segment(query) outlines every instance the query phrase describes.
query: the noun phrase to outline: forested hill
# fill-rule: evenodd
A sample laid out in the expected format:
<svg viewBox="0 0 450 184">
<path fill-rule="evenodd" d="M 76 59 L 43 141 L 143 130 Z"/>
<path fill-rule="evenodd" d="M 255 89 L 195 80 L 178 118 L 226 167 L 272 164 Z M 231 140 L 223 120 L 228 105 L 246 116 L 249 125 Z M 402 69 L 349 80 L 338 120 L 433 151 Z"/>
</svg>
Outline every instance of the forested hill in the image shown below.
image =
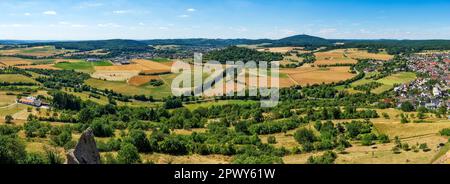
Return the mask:
<svg viewBox="0 0 450 184">
<path fill-rule="evenodd" d="M 43 45 L 53 45 L 57 48 L 72 49 L 83 51 L 94 50 L 98 49 L 113 50 L 148 50 L 152 48 L 145 43 L 140 41 L 132 40 L 127 40 L 115 39 L 114 40 L 110 40 L 88 41 L 77 41 L 57 42 L 43 43 L 27 44 L 32 46 Z"/>
<path fill-rule="evenodd" d="M 39 42 L 14 40 L 8 40 L 0 41 L 0 44 L 19 44 L 32 46 L 47 45 L 53 45 L 59 48 L 82 50 L 93 50 L 97 49 L 114 50 L 124 50 L 135 51 L 151 49 L 151 45 L 176 45 L 194 47 L 201 47 L 220 48 L 239 45 L 260 45 L 270 47 L 295 46 L 316 48 L 324 46 L 331 48 L 364 48 L 374 52 L 380 49 L 385 49 L 392 54 L 425 50 L 438 50 L 443 49 L 450 50 L 450 40 L 371 40 L 332 39 L 326 39 L 318 37 L 306 35 L 297 35 L 277 40 L 265 39 L 204 39 L 200 38 L 192 39 L 163 39 L 141 40 L 123 40 L 119 39 L 111 40 L 87 41 L 67 41 L 53 42 L 49 41 L 45 42 Z M 344 43 L 344 45 L 340 44 L 335 47 L 335 43 Z"/>
<path fill-rule="evenodd" d="M 280 46 L 328 46 L 334 44 L 331 41 L 323 38 L 306 35 L 296 35 L 294 36 L 293 36 L 274 41 L 273 44 L 273 45 Z"/>
<path fill-rule="evenodd" d="M 183 46 L 206 47 L 224 47 L 240 45 L 249 45 L 264 44 L 280 46 L 286 45 L 293 46 L 326 46 L 331 44 L 326 39 L 305 35 L 296 36 L 285 38 L 279 40 L 263 39 L 204 39 L 200 38 L 192 39 L 164 39 L 142 40 L 123 40 L 119 39 L 111 40 L 85 41 L 73 41 L 51 42 L 27 43 L 16 42 L 13 44 L 24 44 L 33 46 L 48 45 L 53 45 L 58 48 L 81 50 L 91 50 L 100 49 L 113 50 L 130 49 L 135 50 L 144 48 L 148 49 L 150 45 L 179 45 Z"/>
<path fill-rule="evenodd" d="M 297 35 L 277 40 L 265 39 L 254 39 L 256 40 L 248 39 L 168 39 L 146 40 L 142 41 L 150 45 L 177 45 L 198 46 L 215 46 L 219 47 L 241 45 L 245 45 L 266 44 L 270 44 L 273 46 L 327 46 L 332 44 L 331 42 L 323 38 L 306 35 Z"/>
<path fill-rule="evenodd" d="M 210 52 L 205 55 L 205 60 L 213 60 L 218 61 L 222 63 L 224 63 L 227 61 L 245 61 L 243 62 L 252 61 L 269 61 L 267 62 L 274 61 L 278 61 L 283 59 L 282 55 L 278 53 L 262 52 L 257 51 L 257 50 L 239 47 L 233 46 L 232 46 L 225 49 Z"/>
<path fill-rule="evenodd" d="M 145 40 L 141 41 L 149 45 L 172 45 L 193 46 L 198 46 L 217 47 L 221 47 L 238 45 L 247 44 L 260 44 L 269 43 L 269 44 L 273 42 L 273 40 L 267 39 L 259 39 L 255 40 L 247 39 L 207 39 L 198 38 L 194 39 L 163 39 Z"/>
</svg>

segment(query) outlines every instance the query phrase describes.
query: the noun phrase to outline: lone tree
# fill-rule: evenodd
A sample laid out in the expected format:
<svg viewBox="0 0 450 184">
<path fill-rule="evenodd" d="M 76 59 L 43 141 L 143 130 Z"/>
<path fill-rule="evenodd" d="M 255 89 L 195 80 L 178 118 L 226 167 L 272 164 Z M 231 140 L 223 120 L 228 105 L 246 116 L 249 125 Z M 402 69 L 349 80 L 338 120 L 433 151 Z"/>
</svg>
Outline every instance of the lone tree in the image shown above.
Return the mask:
<svg viewBox="0 0 450 184">
<path fill-rule="evenodd" d="M 7 124 L 11 124 L 14 119 L 13 118 L 11 115 L 6 115 L 5 118 L 5 123 Z"/>
<path fill-rule="evenodd" d="M 117 158 L 120 163 L 125 164 L 133 164 L 140 163 L 141 161 L 139 153 L 137 148 L 133 145 L 129 143 L 123 143 L 125 144 L 121 145 L 121 149 L 118 151 L 118 155 Z"/>
</svg>

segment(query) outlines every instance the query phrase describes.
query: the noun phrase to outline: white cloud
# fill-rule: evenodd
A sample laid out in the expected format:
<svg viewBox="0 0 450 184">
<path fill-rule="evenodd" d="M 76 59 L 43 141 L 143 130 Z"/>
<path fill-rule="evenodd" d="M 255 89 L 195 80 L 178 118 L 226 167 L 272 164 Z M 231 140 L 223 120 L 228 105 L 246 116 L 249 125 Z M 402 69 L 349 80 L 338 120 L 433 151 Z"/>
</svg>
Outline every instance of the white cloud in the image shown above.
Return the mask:
<svg viewBox="0 0 450 184">
<path fill-rule="evenodd" d="M 139 26 L 145 26 L 145 23 L 141 22 L 137 24 L 141 25 Z"/>
<path fill-rule="evenodd" d="M 160 30 L 168 30 L 170 28 L 166 27 L 159 27 Z"/>
<path fill-rule="evenodd" d="M 52 11 L 51 10 L 43 12 L 44 15 L 55 15 L 58 13 L 56 11 Z"/>
<path fill-rule="evenodd" d="M 69 22 L 61 21 L 57 23 L 61 25 L 66 25 L 71 24 Z"/>
<path fill-rule="evenodd" d="M 184 14 L 182 15 L 177 16 L 180 18 L 189 18 L 191 16 Z"/>
<path fill-rule="evenodd" d="M 128 10 L 117 10 L 112 12 L 115 14 L 123 14 L 130 13 L 130 11 Z"/>
<path fill-rule="evenodd" d="M 31 14 L 32 13 L 27 13 L 29 12 L 23 14 L 26 16 L 30 16 Z"/>
<path fill-rule="evenodd" d="M 197 11 L 197 10 L 193 8 L 190 8 L 185 11 L 191 12 L 193 12 Z"/>
</svg>

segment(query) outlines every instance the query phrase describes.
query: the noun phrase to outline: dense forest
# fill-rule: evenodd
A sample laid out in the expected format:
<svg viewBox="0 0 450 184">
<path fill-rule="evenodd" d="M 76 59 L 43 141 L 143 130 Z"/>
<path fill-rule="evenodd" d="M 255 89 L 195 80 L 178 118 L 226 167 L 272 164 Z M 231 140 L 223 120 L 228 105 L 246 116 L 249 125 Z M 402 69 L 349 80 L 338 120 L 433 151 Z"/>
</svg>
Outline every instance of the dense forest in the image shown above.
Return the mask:
<svg viewBox="0 0 450 184">
<path fill-rule="evenodd" d="M 89 41 L 81 41 L 59 42 L 41 43 L 27 44 L 30 46 L 53 45 L 58 49 L 70 49 L 82 51 L 87 51 L 100 49 L 109 50 L 120 50 L 143 51 L 147 51 L 153 48 L 144 43 L 139 41 L 131 40 L 124 40 L 116 39 L 115 40 L 111 40 Z"/>
<path fill-rule="evenodd" d="M 224 63 L 227 61 L 245 61 L 243 62 L 252 61 L 258 62 L 261 61 L 265 61 L 269 62 L 274 61 L 279 61 L 283 59 L 283 57 L 281 54 L 266 52 L 260 52 L 256 50 L 234 46 L 221 50 L 211 51 L 204 56 L 205 60 L 213 60 L 218 61 L 222 63 Z"/>
</svg>

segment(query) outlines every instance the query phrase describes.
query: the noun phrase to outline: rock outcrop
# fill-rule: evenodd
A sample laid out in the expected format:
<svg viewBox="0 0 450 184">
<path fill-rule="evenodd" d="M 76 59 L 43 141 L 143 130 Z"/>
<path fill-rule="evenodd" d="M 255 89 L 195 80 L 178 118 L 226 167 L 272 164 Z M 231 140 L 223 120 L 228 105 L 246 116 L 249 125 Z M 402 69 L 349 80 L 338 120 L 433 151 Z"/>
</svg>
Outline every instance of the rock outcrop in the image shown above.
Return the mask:
<svg viewBox="0 0 450 184">
<path fill-rule="evenodd" d="M 85 131 L 84 131 L 79 140 L 79 141 L 74 149 L 68 151 L 66 157 L 67 155 L 67 164 L 100 164 L 100 155 L 98 150 L 96 144 L 94 137 L 93 130 L 89 128 Z"/>
</svg>

